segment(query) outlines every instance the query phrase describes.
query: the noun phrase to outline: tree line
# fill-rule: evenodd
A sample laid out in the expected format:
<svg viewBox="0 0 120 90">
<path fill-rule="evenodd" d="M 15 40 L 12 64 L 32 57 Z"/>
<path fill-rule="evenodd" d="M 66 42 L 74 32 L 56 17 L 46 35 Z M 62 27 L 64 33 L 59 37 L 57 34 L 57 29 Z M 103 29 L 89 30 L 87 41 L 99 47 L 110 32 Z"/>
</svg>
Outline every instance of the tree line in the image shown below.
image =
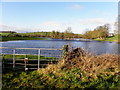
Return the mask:
<svg viewBox="0 0 120 90">
<path fill-rule="evenodd" d="M 62 33 L 54 30 L 51 32 L 51 38 L 63 39 L 67 39 L 78 38 L 82 38 L 82 35 L 80 34 L 74 34 L 71 29 L 71 27 L 69 27 L 63 32 Z"/>
<path fill-rule="evenodd" d="M 61 32 L 53 30 L 52 32 L 38 32 L 24 33 L 11 33 L 11 32 L 7 35 L 1 35 L 4 37 L 47 37 L 57 39 L 70 39 L 68 40 L 75 38 L 80 38 L 83 36 L 80 34 L 74 34 L 71 29 L 71 27 L 69 27 L 63 32 Z"/>
<path fill-rule="evenodd" d="M 89 31 L 85 32 L 85 35 L 84 33 L 82 37 L 86 39 L 94 39 L 99 38 L 100 39 L 104 39 L 109 36 L 109 24 L 106 24 L 102 26 L 99 26 L 92 31 Z"/>
<path fill-rule="evenodd" d="M 92 39 L 96 39 L 96 38 L 100 39 L 104 39 L 109 36 L 109 32 L 110 26 L 109 24 L 104 24 L 106 25 L 96 27 L 95 29 L 91 31 L 87 31 L 83 34 L 74 34 L 72 31 L 71 27 L 69 27 L 63 32 L 56 31 L 54 30 L 51 32 L 38 32 L 24 33 L 12 33 L 11 35 L 11 33 L 6 36 L 9 37 L 47 37 L 57 39 L 68 39 L 69 40 L 75 38 L 79 38 Z"/>
</svg>

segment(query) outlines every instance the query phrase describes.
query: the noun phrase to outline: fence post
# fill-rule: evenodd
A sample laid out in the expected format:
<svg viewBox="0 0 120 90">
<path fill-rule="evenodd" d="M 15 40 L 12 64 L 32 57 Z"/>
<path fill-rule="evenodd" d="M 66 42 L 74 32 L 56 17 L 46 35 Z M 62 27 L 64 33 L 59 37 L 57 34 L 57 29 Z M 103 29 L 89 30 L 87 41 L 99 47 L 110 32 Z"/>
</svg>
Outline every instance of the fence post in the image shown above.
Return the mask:
<svg viewBox="0 0 120 90">
<path fill-rule="evenodd" d="M 66 57 L 69 47 L 68 45 L 64 45 L 62 51 L 63 49 L 62 54 L 63 58 Z"/>
<path fill-rule="evenodd" d="M 15 48 L 13 51 L 13 70 L 15 67 Z"/>
<path fill-rule="evenodd" d="M 40 67 L 40 49 L 38 49 L 38 71 Z"/>
<path fill-rule="evenodd" d="M 64 59 L 66 58 L 69 48 L 69 46 L 68 45 L 64 45 L 62 51 L 62 53 L 63 63 L 66 61 Z"/>
</svg>

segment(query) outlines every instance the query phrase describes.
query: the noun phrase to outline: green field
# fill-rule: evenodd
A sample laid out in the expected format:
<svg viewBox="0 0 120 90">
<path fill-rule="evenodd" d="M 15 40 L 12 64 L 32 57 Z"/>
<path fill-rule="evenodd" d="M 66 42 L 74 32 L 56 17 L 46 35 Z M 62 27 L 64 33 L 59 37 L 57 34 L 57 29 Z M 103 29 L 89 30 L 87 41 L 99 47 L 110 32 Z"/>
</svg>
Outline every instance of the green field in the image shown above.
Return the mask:
<svg viewBox="0 0 120 90">
<path fill-rule="evenodd" d="M 25 57 L 29 59 L 38 59 L 38 55 L 16 55 L 15 58 L 18 59 L 24 59 Z M 9 59 L 13 59 L 13 55 L 3 55 L 2 59 L 3 58 L 5 60 Z M 40 56 L 40 59 L 57 59 L 54 57 L 50 57 Z"/>
<path fill-rule="evenodd" d="M 20 35 L 21 37 L 26 36 L 50 36 L 51 32 L 31 32 L 29 33 L 0 33 L 2 36 L 9 36 L 10 35 L 11 36 Z"/>
<path fill-rule="evenodd" d="M 38 55 L 16 55 L 15 57 L 18 59 L 24 59 L 26 57 L 27 58 L 34 59 L 38 59 Z M 8 59 L 12 59 L 13 57 L 13 55 L 3 55 L 3 58 L 7 60 Z M 40 59 L 56 59 L 53 57 L 48 57 L 40 56 Z"/>
<path fill-rule="evenodd" d="M 42 38 L 30 37 L 2 37 L 2 41 L 6 41 L 17 40 L 47 40 L 47 38 Z"/>
<path fill-rule="evenodd" d="M 5 36 L 9 35 L 11 33 L 0 33 L 0 35 Z"/>
<path fill-rule="evenodd" d="M 31 35 L 40 35 L 45 36 L 46 35 L 50 36 L 51 32 L 32 32 L 30 33 L 17 33 L 17 34 L 25 36 L 24 35 L 30 36 Z"/>
<path fill-rule="evenodd" d="M 29 36 L 30 35 L 50 35 L 52 33 L 50 32 L 31 32 L 29 33 L 13 33 L 13 35 L 18 34 L 24 36 L 25 35 Z M 12 33 L 0 33 L 2 36 L 6 36 Z"/>
<path fill-rule="evenodd" d="M 43 38 L 47 35 L 48 37 L 50 34 L 50 32 L 34 32 L 36 33 L 32 32 L 34 33 L 12 33 L 14 34 L 8 33 L 0 33 L 2 37 L 1 36 L 1 41 L 5 41 L 18 40 L 47 40 L 47 38 Z M 42 38 L 39 38 L 40 37 Z"/>
<path fill-rule="evenodd" d="M 14 34 L 8 33 L 0 33 L 2 37 L 1 36 L 2 41 L 6 41 L 17 40 L 48 40 L 45 38 L 43 37 L 48 36 L 50 35 L 50 32 L 34 32 L 32 33 L 12 33 Z M 44 38 L 36 38 L 38 37 L 42 37 Z"/>
</svg>

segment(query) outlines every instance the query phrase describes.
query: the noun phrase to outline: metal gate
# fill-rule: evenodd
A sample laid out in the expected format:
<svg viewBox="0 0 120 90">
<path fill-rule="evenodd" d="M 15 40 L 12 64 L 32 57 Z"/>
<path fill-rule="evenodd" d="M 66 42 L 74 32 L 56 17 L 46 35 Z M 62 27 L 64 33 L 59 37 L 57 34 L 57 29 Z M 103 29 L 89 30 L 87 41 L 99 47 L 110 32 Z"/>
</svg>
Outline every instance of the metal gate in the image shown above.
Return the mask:
<svg viewBox="0 0 120 90">
<path fill-rule="evenodd" d="M 2 50 L 2 54 L 1 52 L 2 58 L 2 65 L 3 71 L 7 69 L 8 71 L 8 69 L 19 70 L 17 69 L 32 70 L 39 69 L 43 67 L 45 67 L 49 64 L 53 63 L 57 63 L 57 61 L 61 59 L 62 51 L 62 49 L 46 48 L 12 48 L 4 47 L 0 47 Z"/>
</svg>

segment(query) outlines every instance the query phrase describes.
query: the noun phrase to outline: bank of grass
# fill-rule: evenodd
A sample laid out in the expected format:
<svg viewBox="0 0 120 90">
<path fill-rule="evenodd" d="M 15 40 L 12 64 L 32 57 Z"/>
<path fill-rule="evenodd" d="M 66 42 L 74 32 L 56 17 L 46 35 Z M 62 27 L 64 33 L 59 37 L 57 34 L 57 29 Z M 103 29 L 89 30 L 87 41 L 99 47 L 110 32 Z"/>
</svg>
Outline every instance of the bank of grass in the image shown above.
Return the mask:
<svg viewBox="0 0 120 90">
<path fill-rule="evenodd" d="M 11 33 L 0 33 L 1 36 L 6 36 L 10 34 Z"/>
<path fill-rule="evenodd" d="M 116 35 L 112 37 L 108 37 L 104 39 L 95 39 L 93 40 L 100 41 L 105 41 L 116 42 L 120 43 L 120 34 Z"/>
<path fill-rule="evenodd" d="M 3 74 L 3 80 L 2 78 L 3 84 L 3 88 L 44 88 L 49 88 L 53 89 L 58 88 L 99 88 L 110 89 L 108 88 L 115 89 L 120 89 L 120 78 L 119 61 L 120 55 L 107 54 L 103 55 L 94 55 L 88 54 L 82 55 L 81 53 L 77 52 L 73 53 L 72 51 L 72 53 L 68 53 L 68 54 L 65 58 L 60 60 L 57 64 L 52 64 L 45 68 L 38 70 L 30 72 L 18 72 L 16 73 L 14 72 Z"/>
<path fill-rule="evenodd" d="M 47 38 L 43 38 L 31 37 L 2 37 L 2 41 L 7 41 L 20 40 L 47 40 Z"/>
</svg>

